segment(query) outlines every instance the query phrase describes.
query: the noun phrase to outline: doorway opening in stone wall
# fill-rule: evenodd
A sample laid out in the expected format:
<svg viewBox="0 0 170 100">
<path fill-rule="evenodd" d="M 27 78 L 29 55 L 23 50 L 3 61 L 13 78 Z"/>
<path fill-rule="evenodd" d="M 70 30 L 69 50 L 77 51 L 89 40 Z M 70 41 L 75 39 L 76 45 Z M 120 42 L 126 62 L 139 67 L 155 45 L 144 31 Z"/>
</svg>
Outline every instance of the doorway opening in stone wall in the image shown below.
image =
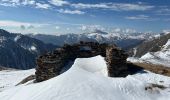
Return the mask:
<svg viewBox="0 0 170 100">
<path fill-rule="evenodd" d="M 76 58 L 84 58 L 93 57 L 99 55 L 101 55 L 103 58 L 104 56 L 107 63 L 108 75 L 108 76 L 113 77 L 124 77 L 128 75 L 129 74 L 127 64 L 126 65 L 126 60 L 128 55 L 122 50 L 115 45 L 110 45 L 105 43 L 101 44 L 94 42 L 82 42 L 82 41 L 79 43 L 70 45 L 66 44 L 61 48 L 56 49 L 55 51 L 39 57 L 37 60 L 36 77 L 36 81 L 39 82 L 50 79 L 51 78 L 57 76 L 66 71 L 72 66 Z"/>
</svg>

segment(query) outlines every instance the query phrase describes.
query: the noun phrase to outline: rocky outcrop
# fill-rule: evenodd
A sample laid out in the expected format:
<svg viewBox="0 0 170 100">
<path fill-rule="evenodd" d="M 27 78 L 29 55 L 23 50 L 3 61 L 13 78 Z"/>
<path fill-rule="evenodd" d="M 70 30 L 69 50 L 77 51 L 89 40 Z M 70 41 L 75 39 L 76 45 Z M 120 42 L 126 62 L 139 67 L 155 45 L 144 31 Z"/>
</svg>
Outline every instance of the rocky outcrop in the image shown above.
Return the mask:
<svg viewBox="0 0 170 100">
<path fill-rule="evenodd" d="M 31 75 L 27 77 L 17 84 L 16 86 L 27 83 L 28 82 L 35 79 L 35 75 Z"/>
<path fill-rule="evenodd" d="M 61 48 L 56 49 L 55 51 L 48 53 L 45 55 L 41 56 L 37 59 L 36 76 L 36 81 L 39 82 L 50 79 L 51 78 L 61 74 L 63 71 L 64 69 L 65 71 L 70 67 L 66 68 L 66 67 L 69 63 L 70 62 L 75 62 L 73 61 L 77 58 L 82 58 L 91 57 L 95 56 L 100 55 L 106 58 L 107 63 L 108 67 L 109 76 L 112 77 L 120 77 L 128 75 L 127 71 L 128 69 L 126 65 L 127 54 L 125 54 L 125 52 L 114 45 L 105 44 L 101 44 L 93 42 L 79 42 L 81 43 L 70 45 L 66 44 Z"/>
</svg>

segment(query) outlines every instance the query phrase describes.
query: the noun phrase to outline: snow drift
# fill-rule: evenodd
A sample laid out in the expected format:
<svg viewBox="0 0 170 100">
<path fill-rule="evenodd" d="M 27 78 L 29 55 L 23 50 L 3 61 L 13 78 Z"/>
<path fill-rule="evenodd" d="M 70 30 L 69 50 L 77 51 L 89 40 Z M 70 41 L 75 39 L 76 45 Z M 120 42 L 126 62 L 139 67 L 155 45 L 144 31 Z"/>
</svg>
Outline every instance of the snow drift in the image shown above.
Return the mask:
<svg viewBox="0 0 170 100">
<path fill-rule="evenodd" d="M 35 73 L 35 69 L 32 69 L 28 70 L 6 70 L 0 71 L 0 93 L 2 91 L 13 87 L 17 84 L 22 80 L 28 76 L 33 75 Z"/>
<path fill-rule="evenodd" d="M 103 57 L 99 56 L 95 56 L 97 57 L 87 58 L 80 58 L 76 59 L 74 63 L 70 69 L 61 75 L 46 81 L 39 83 L 26 85 L 26 84 L 18 86 L 14 88 L 0 92 L 0 100 L 54 100 L 163 100 L 163 98 L 167 98 L 170 97 L 170 93 L 169 95 L 166 88 L 165 90 L 156 89 L 152 91 L 146 91 L 145 88 L 149 83 L 153 83 L 162 84 L 168 87 L 166 83 L 170 83 L 170 78 L 163 76 L 151 73 L 139 73 L 135 75 L 131 76 L 127 76 L 126 78 L 111 78 L 106 76 L 107 74 L 107 70 L 106 63 Z M 162 82 L 163 81 L 164 83 L 160 83 L 160 81 Z"/>
</svg>

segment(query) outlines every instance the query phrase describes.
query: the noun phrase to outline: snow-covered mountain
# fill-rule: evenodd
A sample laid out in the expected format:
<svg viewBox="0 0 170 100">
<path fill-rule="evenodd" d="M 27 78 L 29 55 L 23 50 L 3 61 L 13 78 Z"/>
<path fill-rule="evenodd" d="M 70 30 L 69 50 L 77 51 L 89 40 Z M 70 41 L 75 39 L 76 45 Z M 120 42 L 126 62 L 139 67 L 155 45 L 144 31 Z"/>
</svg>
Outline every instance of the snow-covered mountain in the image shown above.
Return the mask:
<svg viewBox="0 0 170 100">
<path fill-rule="evenodd" d="M 163 33 L 161 34 L 153 35 L 152 38 L 151 38 L 146 41 L 145 41 L 141 44 L 135 47 L 134 50 L 135 51 L 133 55 L 136 57 L 140 57 L 149 52 L 156 52 L 161 50 L 166 43 L 167 43 L 168 39 L 170 39 L 170 33 Z"/>
<path fill-rule="evenodd" d="M 144 43 L 140 46 L 138 46 L 135 52 L 135 54 L 138 56 L 134 57 L 130 57 L 128 60 L 132 62 L 138 62 L 147 63 L 151 63 L 157 65 L 162 65 L 166 67 L 170 67 L 170 34 L 166 34 L 166 35 L 160 37 Z M 139 54 L 143 54 L 141 57 L 140 58 Z M 146 53 L 144 54 L 142 53 Z M 140 50 L 141 49 L 143 50 Z"/>
<path fill-rule="evenodd" d="M 103 43 L 117 44 L 120 48 L 121 47 L 125 49 L 128 49 L 136 46 L 141 43 L 145 40 L 150 38 L 153 35 L 149 33 L 131 33 L 133 34 L 127 33 L 109 33 L 98 30 L 95 31 L 90 33 L 74 34 L 73 33 L 61 35 L 52 35 L 36 34 L 28 34 L 28 36 L 38 39 L 45 42 L 46 43 L 51 43 L 56 45 L 61 46 L 66 43 L 69 44 L 78 43 L 80 41 L 88 41 Z"/>
<path fill-rule="evenodd" d="M 32 38 L 29 37 L 21 34 L 10 33 L 4 30 L 0 29 L 0 65 L 3 66 L 12 68 L 23 69 L 27 69 L 35 67 L 35 59 L 38 55 L 46 52 L 47 51 L 52 50 L 57 47 L 51 44 L 46 44 L 39 40 Z"/>
<path fill-rule="evenodd" d="M 168 77 L 152 73 L 147 71 L 145 72 L 140 72 L 133 75 L 130 75 L 124 78 L 113 78 L 107 77 L 107 68 L 106 63 L 103 57 L 99 56 L 95 56 L 97 57 L 87 58 L 80 58 L 76 59 L 74 63 L 70 69 L 64 73 L 58 76 L 46 81 L 39 83 L 35 83 L 29 82 L 22 85 L 16 86 L 10 89 L 6 89 L 1 92 L 0 93 L 0 100 L 55 100 L 168 100 L 170 97 L 170 92 L 169 94 L 170 88 L 169 89 L 170 83 L 170 78 Z M 2 75 L 1 75 L 1 77 L 6 77 Z"/>
</svg>

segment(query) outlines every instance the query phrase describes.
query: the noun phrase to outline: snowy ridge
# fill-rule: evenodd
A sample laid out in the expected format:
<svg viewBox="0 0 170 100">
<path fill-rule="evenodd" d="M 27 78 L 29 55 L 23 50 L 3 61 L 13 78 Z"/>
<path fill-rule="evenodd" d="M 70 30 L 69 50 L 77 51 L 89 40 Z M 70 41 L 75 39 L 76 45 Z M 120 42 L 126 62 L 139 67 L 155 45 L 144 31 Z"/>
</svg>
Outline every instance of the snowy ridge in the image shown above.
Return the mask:
<svg viewBox="0 0 170 100">
<path fill-rule="evenodd" d="M 168 87 L 170 82 L 170 78 L 164 76 L 151 73 L 150 72 L 146 73 L 139 73 L 135 75 L 130 76 L 132 75 L 125 77 L 127 78 L 111 78 L 104 76 L 107 74 L 106 71 L 106 62 L 105 62 L 103 57 L 99 56 L 95 56 L 97 57 L 88 58 L 84 58 L 82 59 L 78 58 L 70 69 L 64 73 L 59 76 L 43 82 L 34 84 L 26 85 L 21 85 L 11 89 L 7 90 L 4 91 L 0 93 L 0 100 L 24 100 L 37 100 L 114 100 L 167 100 L 170 96 L 168 92 L 169 89 L 162 90 L 158 88 L 156 88 L 152 90 L 147 91 L 145 88 L 147 86 L 151 83 L 159 84 L 162 84 Z M 160 83 L 160 81 L 163 81 L 163 83 Z"/>
</svg>

